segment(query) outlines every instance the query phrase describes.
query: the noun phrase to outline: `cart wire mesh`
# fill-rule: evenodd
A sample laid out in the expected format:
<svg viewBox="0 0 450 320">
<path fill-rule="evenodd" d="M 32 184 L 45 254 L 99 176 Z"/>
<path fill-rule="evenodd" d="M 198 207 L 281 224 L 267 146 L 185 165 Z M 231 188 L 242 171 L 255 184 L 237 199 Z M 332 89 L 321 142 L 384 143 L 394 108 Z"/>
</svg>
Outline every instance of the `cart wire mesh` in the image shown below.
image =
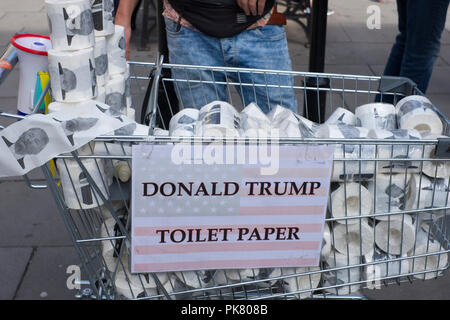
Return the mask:
<svg viewBox="0 0 450 320">
<path fill-rule="evenodd" d="M 334 144 L 337 151 L 350 147 L 355 150 L 356 157 L 347 158 L 344 151 L 334 158 L 334 171 L 339 167 L 342 173 L 331 185 L 320 265 L 316 267 L 299 268 L 236 269 L 130 274 L 131 238 L 131 181 L 122 177 L 131 171 L 131 145 L 141 143 L 164 144 L 181 142 L 181 137 L 147 136 L 101 136 L 92 141 L 83 153 L 75 152 L 55 157 L 56 171 L 50 163 L 41 167 L 79 256 L 85 280 L 80 282 L 84 288 L 79 295 L 99 299 L 283 299 L 359 297 L 363 288 L 379 289 L 390 284 L 437 278 L 448 268 L 449 238 L 449 191 L 450 177 L 438 177 L 438 166 L 449 165 L 449 157 L 436 157 L 434 150 L 444 141 L 439 139 L 415 140 L 280 138 L 278 144 L 283 145 Z M 194 92 L 213 92 L 213 100 L 226 100 L 240 110 L 246 105 L 245 97 L 252 96 L 258 105 L 274 106 L 273 98 L 281 102 L 287 91 L 294 91 L 300 113 L 307 117 L 312 112 L 318 114 L 320 123 L 338 107 L 353 111 L 360 105 L 374 101 L 376 97 L 389 98 L 394 104 L 409 95 L 423 95 L 410 80 L 400 78 L 312 73 L 134 62 L 129 62 L 134 107 L 144 104 L 142 112 L 150 124 L 150 134 L 156 126 L 167 129 L 164 114 L 172 116 L 180 109 L 188 107 L 199 107 L 212 100 L 210 96 L 195 96 Z M 388 204 L 377 210 L 381 198 L 377 193 L 379 175 L 391 181 L 401 181 L 402 203 L 398 204 L 398 198 L 383 199 Z M 61 182 L 62 171 L 69 180 L 69 185 L 75 190 L 75 203 L 68 203 Z M 343 214 L 337 215 L 332 195 L 337 189 L 344 195 Z M 362 195 L 370 183 L 373 187 L 370 197 L 371 210 L 366 210 Z M 434 106 L 443 123 L 445 135 L 449 135 L 449 120 Z M 233 143 L 259 143 L 257 138 L 232 138 Z M 213 138 L 192 136 L 191 142 L 210 143 Z M 400 148 L 415 157 L 399 157 L 394 154 Z M 424 175 L 424 166 L 435 168 L 434 175 Z M 386 226 L 387 234 L 381 234 L 376 231 L 381 223 Z M 151 87 L 150 97 L 143 95 L 150 82 Z M 412 238 L 412 247 L 405 247 L 407 237 Z M 325 106 L 326 114 L 320 114 L 320 104 Z M 396 163 L 403 164 L 401 171 L 395 168 Z M 380 243 L 388 245 L 380 250 Z"/>
</svg>

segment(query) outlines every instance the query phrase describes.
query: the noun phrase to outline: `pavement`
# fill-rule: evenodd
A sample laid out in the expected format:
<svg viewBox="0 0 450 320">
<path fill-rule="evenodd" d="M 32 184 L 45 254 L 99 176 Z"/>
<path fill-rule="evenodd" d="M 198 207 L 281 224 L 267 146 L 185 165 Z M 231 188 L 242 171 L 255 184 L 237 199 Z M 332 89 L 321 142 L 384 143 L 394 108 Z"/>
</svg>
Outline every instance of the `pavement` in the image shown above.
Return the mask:
<svg viewBox="0 0 450 320">
<path fill-rule="evenodd" d="M 66 282 L 69 276 L 66 272 L 68 266 L 78 263 L 78 257 L 73 247 L 71 240 L 49 190 L 31 190 L 20 176 L 0 180 L 0 282 L 0 299 L 9 300 L 34 299 L 74 299 L 75 291 L 67 289 Z M 330 8 L 335 13 L 328 18 L 326 60 L 325 72 L 365 75 L 381 75 L 396 34 L 397 13 L 394 0 L 385 0 L 381 3 L 368 0 L 329 0 Z M 16 33 L 26 33 L 49 34 L 44 0 L 2 0 L 2 10 L 0 14 L 0 52 L 4 51 L 12 35 Z M 420 281 L 398 285 L 389 286 L 383 289 L 363 292 L 367 297 L 374 299 L 450 299 L 450 272 L 446 271 L 444 275 L 436 280 Z M 441 52 L 435 66 L 427 95 L 448 118 L 450 115 L 450 17 L 443 34 Z M 306 39 L 300 27 L 294 21 L 288 21 L 287 34 L 293 67 L 297 71 L 308 71 L 309 51 L 305 46 Z M 156 53 L 155 33 L 144 32 L 148 37 L 148 45 L 143 49 L 141 45 L 140 13 L 138 17 L 138 28 L 133 35 L 132 48 L 132 61 L 155 61 Z M 17 92 L 19 65 L 0 87 L 0 110 L 15 113 L 17 100 Z M 372 5 L 378 6 L 381 11 L 381 29 L 369 30 L 366 25 L 368 15 L 367 8 Z M 46 183 L 41 172 L 35 170 L 28 175 L 33 184 Z M 11 120 L 0 119 L 0 125 L 10 124 Z M 144 85 L 133 92 L 138 94 L 140 90 L 145 89 Z"/>
</svg>

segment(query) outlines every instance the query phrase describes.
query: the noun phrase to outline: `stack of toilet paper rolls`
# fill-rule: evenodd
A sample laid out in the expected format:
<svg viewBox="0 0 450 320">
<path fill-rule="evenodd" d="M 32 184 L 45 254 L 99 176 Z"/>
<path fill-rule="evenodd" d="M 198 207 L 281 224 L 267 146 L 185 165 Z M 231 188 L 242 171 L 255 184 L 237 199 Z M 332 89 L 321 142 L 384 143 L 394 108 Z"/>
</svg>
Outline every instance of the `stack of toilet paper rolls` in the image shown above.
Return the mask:
<svg viewBox="0 0 450 320">
<path fill-rule="evenodd" d="M 79 104 L 93 99 L 105 103 L 105 85 L 109 79 L 108 70 L 107 42 L 105 37 L 114 33 L 114 28 L 112 12 L 114 7 L 113 0 L 46 0 L 45 3 L 51 32 L 50 37 L 52 44 L 52 49 L 48 51 L 49 71 L 51 82 L 51 90 L 54 101 L 48 107 L 48 113 L 61 112 L 74 108 Z M 66 203 L 69 208 L 76 209 L 88 209 L 103 205 L 103 200 L 95 193 L 75 160 L 69 159 L 63 163 L 59 159 L 57 163 Z M 105 197 L 111 179 L 105 176 L 105 168 L 103 160 L 83 159 L 83 164 Z M 96 144 L 92 142 L 76 150 L 79 155 L 91 155 Z"/>
<path fill-rule="evenodd" d="M 127 116 L 133 120 L 135 120 L 135 110 L 132 105 L 131 88 L 130 71 L 129 66 L 126 60 L 126 54 L 125 31 L 124 27 L 119 25 L 114 25 L 113 31 L 110 35 L 106 36 L 106 48 L 108 59 L 108 78 L 105 84 L 105 103 L 109 105 L 117 111 Z"/>
<path fill-rule="evenodd" d="M 129 272 L 129 254 L 127 246 L 120 248 L 116 247 L 116 241 L 107 239 L 115 236 L 115 231 L 117 224 L 116 220 L 113 218 L 107 218 L 102 224 L 100 233 L 101 237 L 106 239 L 102 241 L 102 254 L 105 265 L 111 273 L 115 272 L 115 279 L 113 279 L 116 290 L 118 294 L 123 296 L 128 299 L 136 298 L 144 296 L 152 296 L 158 294 L 156 280 L 149 274 L 144 274 L 134 275 Z M 163 286 L 168 280 L 168 273 L 155 273 L 159 280 Z M 121 244 L 125 245 L 126 241 Z"/>
</svg>

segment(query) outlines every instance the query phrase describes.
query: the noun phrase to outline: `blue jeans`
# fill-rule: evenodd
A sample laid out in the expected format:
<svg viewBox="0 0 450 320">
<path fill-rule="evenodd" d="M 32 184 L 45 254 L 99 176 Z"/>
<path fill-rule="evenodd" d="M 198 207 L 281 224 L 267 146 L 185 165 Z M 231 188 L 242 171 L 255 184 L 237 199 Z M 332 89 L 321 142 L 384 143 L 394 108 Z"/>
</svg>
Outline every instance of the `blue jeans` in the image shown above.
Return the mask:
<svg viewBox="0 0 450 320">
<path fill-rule="evenodd" d="M 397 76 L 406 77 L 415 82 L 420 90 L 425 94 L 432 74 L 433 66 L 439 54 L 440 48 L 440 41 L 443 30 L 445 26 L 446 15 L 450 0 L 397 0 L 398 20 L 398 25 L 399 33 L 390 54 L 384 73 L 387 76 Z"/>
<path fill-rule="evenodd" d="M 195 30 L 178 25 L 175 21 L 165 18 L 170 63 L 174 64 L 264 69 L 292 71 L 284 27 L 272 25 L 245 31 L 233 37 L 220 39 L 208 36 Z M 174 85 L 181 108 L 200 108 L 206 104 L 215 100 L 228 101 L 231 94 L 231 84 L 233 84 L 244 106 L 254 101 L 266 113 L 278 104 L 297 112 L 297 101 L 293 88 L 293 77 L 289 75 L 259 73 L 214 71 L 201 69 L 181 69 L 173 68 L 172 73 L 172 78 L 176 79 Z M 265 84 L 273 85 L 275 87 L 269 87 Z M 285 88 L 279 86 L 290 86 Z"/>
</svg>

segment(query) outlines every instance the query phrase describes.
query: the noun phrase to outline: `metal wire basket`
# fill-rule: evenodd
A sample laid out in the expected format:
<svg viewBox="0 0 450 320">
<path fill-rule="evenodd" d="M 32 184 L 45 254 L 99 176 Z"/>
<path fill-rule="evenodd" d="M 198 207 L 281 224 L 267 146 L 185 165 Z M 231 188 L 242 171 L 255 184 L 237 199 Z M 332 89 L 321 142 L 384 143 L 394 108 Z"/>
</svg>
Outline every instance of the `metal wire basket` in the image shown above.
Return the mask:
<svg viewBox="0 0 450 320">
<path fill-rule="evenodd" d="M 354 197 L 345 197 L 343 215 L 336 215 L 331 192 L 320 265 L 316 267 L 172 272 L 141 274 L 131 274 L 129 266 L 131 236 L 130 181 L 122 177 L 131 171 L 131 145 L 143 143 L 158 144 L 177 143 L 181 138 L 156 136 L 100 136 L 88 145 L 83 152 L 57 156 L 57 171 L 51 170 L 50 164 L 44 165 L 42 169 L 81 261 L 84 288 L 79 295 L 100 299 L 292 299 L 326 297 L 359 297 L 362 288 L 379 288 L 383 285 L 438 277 L 448 268 L 449 238 L 448 202 L 450 177 L 425 176 L 422 169 L 427 163 L 449 163 L 450 156 L 434 157 L 434 149 L 447 149 L 446 139 L 410 140 L 280 138 L 279 145 L 329 144 L 338 147 L 353 146 L 359 155 L 350 159 L 335 157 L 334 164 L 340 163 L 344 174 L 342 179 L 333 183 L 331 190 L 343 189 L 344 194 L 353 193 Z M 323 119 L 339 106 L 354 111 L 359 105 L 373 101 L 377 95 L 390 97 L 394 104 L 407 95 L 423 95 L 408 79 L 334 74 L 321 74 L 280 71 L 130 62 L 130 70 L 134 105 L 147 101 L 143 114 L 150 125 L 150 135 L 156 126 L 165 129 L 164 113 L 169 117 L 191 102 L 205 104 L 189 95 L 193 86 L 211 89 L 221 98 L 219 92 L 225 93 L 229 102 L 237 108 L 243 108 L 244 90 L 253 91 L 257 103 L 273 106 L 272 97 L 283 98 L 283 91 L 293 90 L 305 115 L 313 112 Z M 419 169 L 413 173 L 406 167 L 403 171 L 394 173 L 391 168 L 384 172 L 384 178 L 404 181 L 404 197 L 412 197 L 407 186 L 412 174 L 419 194 L 410 201 L 409 207 L 393 205 L 399 199 L 390 196 L 386 199 L 388 206 L 379 210 L 365 211 L 361 195 L 369 183 L 375 186 L 370 199 L 373 209 L 381 199 L 376 193 L 379 178 L 379 163 L 394 163 L 406 161 L 416 161 Z M 77 202 L 68 204 L 59 178 L 63 170 L 75 192 Z M 394 150 L 399 147 L 419 150 L 417 157 L 399 158 L 394 156 Z M 424 204 L 420 195 L 421 186 L 426 183 L 431 197 Z M 433 105 L 443 122 L 445 133 L 449 135 L 449 120 Z M 387 226 L 388 233 L 380 235 L 375 227 L 379 223 Z M 236 138 L 233 143 L 254 143 L 258 140 Z M 150 79 L 151 83 L 150 96 L 142 96 Z M 407 232 L 413 238 L 408 247 L 404 246 Z M 377 157 L 381 149 L 390 151 L 387 156 Z M 191 141 L 209 142 L 209 137 L 200 137 Z M 369 147 L 375 152 L 368 157 L 363 151 Z M 326 106 L 326 115 L 319 113 L 320 104 Z M 386 248 L 381 248 L 378 239 L 385 238 Z M 365 177 L 367 165 L 371 165 L 373 172 Z M 288 79 L 292 85 L 287 84 L 279 79 Z M 173 77 L 164 77 L 169 70 Z M 350 212 L 350 205 L 358 209 Z"/>
</svg>

